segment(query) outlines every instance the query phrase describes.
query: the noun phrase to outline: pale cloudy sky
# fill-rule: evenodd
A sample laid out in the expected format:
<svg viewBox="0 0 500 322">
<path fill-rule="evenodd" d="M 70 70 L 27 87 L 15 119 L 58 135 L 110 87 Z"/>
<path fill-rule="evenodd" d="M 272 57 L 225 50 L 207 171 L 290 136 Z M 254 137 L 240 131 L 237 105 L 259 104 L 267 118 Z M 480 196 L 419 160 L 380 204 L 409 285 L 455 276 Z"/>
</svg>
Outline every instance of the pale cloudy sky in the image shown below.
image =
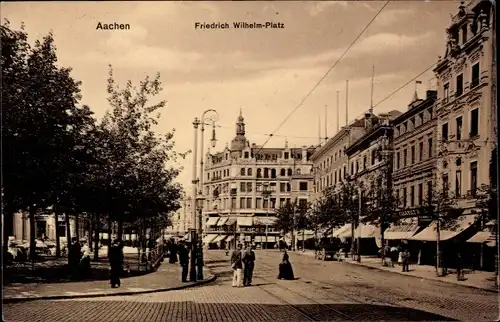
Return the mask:
<svg viewBox="0 0 500 322">
<path fill-rule="evenodd" d="M 236 118 L 241 107 L 247 124 L 247 138 L 253 143 L 261 144 L 268 138 L 263 134 L 273 132 L 331 66 L 384 4 L 379 1 L 290 2 L 140 2 L 43 2 L 17 2 L 1 4 L 1 13 L 15 29 L 24 21 L 31 41 L 46 35 L 50 30 L 54 31 L 60 65 L 73 67 L 73 76 L 83 82 L 83 104 L 89 104 L 99 118 L 107 108 L 106 93 L 107 64 L 113 64 L 118 82 L 124 84 L 129 79 L 134 82 L 160 71 L 164 85 L 163 98 L 168 100 L 158 132 L 176 129 L 177 150 L 182 151 L 193 148 L 192 120 L 206 109 L 213 108 L 220 113 L 217 150 L 222 149 L 234 136 Z M 438 55 L 444 55 L 445 29 L 450 21 L 450 13 L 456 13 L 460 1 L 392 1 L 317 89 L 268 143 L 269 147 L 283 145 L 286 136 L 291 146 L 318 144 L 318 114 L 322 116 L 321 129 L 324 138 L 324 109 L 327 104 L 328 137 L 336 132 L 336 92 L 340 91 L 340 125 L 345 125 L 345 80 L 349 78 L 349 121 L 368 110 L 370 102 L 370 81 L 373 64 L 375 68 L 374 103 L 378 102 L 436 61 Z M 284 23 L 284 29 L 244 30 L 240 29 L 212 30 L 195 30 L 194 22 L 239 22 L 270 21 Z M 396 109 L 405 111 L 415 88 L 411 84 L 374 109 L 378 113 Z M 107 23 L 117 22 L 130 24 L 132 30 L 116 31 L 95 30 L 98 22 Z M 185 170 L 179 179 L 189 191 L 192 159 L 190 155 L 183 163 Z M 423 95 L 433 77 L 431 71 L 419 78 L 423 83 L 418 92 Z"/>
</svg>

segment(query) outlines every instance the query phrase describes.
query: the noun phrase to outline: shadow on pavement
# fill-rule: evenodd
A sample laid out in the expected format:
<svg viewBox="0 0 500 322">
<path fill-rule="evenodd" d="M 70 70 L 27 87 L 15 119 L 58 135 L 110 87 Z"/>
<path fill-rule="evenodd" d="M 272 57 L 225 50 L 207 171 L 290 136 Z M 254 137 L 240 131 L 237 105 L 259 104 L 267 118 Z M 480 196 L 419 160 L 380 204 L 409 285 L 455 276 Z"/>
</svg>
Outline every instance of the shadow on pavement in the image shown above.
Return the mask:
<svg viewBox="0 0 500 322">
<path fill-rule="evenodd" d="M 70 311 L 65 305 L 55 305 L 59 302 L 44 302 L 48 305 L 37 305 L 33 302 L 23 304 L 23 309 L 19 310 L 9 304 L 4 312 L 7 321 L 54 321 L 50 316 L 54 317 L 66 310 L 65 321 L 89 321 L 97 318 L 101 321 L 111 320 L 134 321 L 143 321 L 147 315 L 149 321 L 218 321 L 222 319 L 232 321 L 307 321 L 314 320 L 318 321 L 363 320 L 408 321 L 456 321 L 446 317 L 413 309 L 365 304 L 290 305 L 215 303 L 173 302 L 152 303 L 148 302 L 134 303 L 134 310 L 127 310 L 131 303 L 127 301 L 107 301 L 105 306 L 102 301 L 88 301 L 72 302 Z M 165 311 L 165 315 L 157 314 Z M 81 312 L 87 312 L 84 316 Z"/>
</svg>

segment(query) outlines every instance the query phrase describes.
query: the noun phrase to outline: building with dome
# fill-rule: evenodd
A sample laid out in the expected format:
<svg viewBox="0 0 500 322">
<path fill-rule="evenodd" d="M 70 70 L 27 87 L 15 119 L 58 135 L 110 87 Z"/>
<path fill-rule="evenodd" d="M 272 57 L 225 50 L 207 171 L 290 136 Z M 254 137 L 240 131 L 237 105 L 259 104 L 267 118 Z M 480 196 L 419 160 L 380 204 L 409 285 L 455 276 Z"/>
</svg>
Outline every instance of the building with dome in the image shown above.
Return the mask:
<svg viewBox="0 0 500 322">
<path fill-rule="evenodd" d="M 249 142 L 245 136 L 245 121 L 241 111 L 236 123 L 236 135 L 223 151 L 213 154 L 207 153 L 205 157 L 202 193 L 205 198 L 202 211 L 204 220 L 204 244 L 223 248 L 229 245 L 233 246 L 238 242 L 244 243 L 251 242 L 262 247 L 275 247 L 281 237 L 279 231 L 275 228 L 276 218 L 276 209 L 288 201 L 293 202 L 296 198 L 299 203 L 305 203 L 312 197 L 313 187 L 313 164 L 310 158 L 314 151 L 315 147 L 290 148 L 287 141 L 283 147 L 263 147 Z"/>
</svg>

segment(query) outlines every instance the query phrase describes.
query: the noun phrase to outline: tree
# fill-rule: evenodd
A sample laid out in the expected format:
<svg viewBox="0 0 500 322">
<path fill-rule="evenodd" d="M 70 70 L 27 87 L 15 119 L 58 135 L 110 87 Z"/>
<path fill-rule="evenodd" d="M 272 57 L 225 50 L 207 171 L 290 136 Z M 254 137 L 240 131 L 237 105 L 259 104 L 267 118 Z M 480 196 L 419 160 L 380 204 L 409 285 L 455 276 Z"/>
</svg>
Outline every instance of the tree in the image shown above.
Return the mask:
<svg viewBox="0 0 500 322">
<path fill-rule="evenodd" d="M 50 32 L 41 42 L 37 40 L 32 49 L 27 43 L 27 35 L 22 26 L 20 31 L 12 31 L 7 21 L 2 27 L 2 44 L 8 44 L 2 47 L 2 65 L 4 80 L 2 88 L 3 134 L 4 165 L 6 169 L 3 185 L 6 200 L 10 214 L 19 210 L 29 212 L 30 230 L 30 255 L 33 260 L 35 253 L 35 217 L 38 212 L 52 205 L 57 194 L 53 191 L 62 191 L 60 179 L 64 170 L 60 168 L 61 162 L 75 147 L 75 141 L 85 123 L 90 122 L 90 110 L 86 107 L 79 107 L 80 94 L 79 83 L 70 76 L 71 69 L 58 67 L 54 38 Z"/>
<path fill-rule="evenodd" d="M 310 225 L 308 217 L 309 208 L 310 204 L 306 202 L 300 202 L 296 199 L 292 202 L 288 201 L 283 205 L 276 210 L 277 217 L 276 228 L 280 230 L 285 234 L 292 232 L 292 247 L 295 247 L 294 236 L 294 231 L 307 229 Z"/>
<path fill-rule="evenodd" d="M 363 222 L 372 224 L 380 228 L 380 232 L 382 245 L 385 245 L 384 234 L 385 229 L 389 227 L 392 224 L 397 224 L 399 220 L 399 201 L 393 192 L 389 180 L 389 168 L 384 167 L 375 174 L 370 180 L 372 183 L 368 191 L 366 200 L 367 210 L 363 219 Z"/>
</svg>

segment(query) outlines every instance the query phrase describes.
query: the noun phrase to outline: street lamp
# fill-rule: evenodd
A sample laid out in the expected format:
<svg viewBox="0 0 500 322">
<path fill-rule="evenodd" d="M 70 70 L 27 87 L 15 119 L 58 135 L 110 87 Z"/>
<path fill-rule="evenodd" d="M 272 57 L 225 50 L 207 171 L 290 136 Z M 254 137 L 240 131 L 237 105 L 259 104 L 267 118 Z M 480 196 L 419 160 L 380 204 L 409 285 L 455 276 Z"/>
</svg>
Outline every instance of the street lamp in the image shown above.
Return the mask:
<svg viewBox="0 0 500 322">
<path fill-rule="evenodd" d="M 197 123 L 196 127 L 201 124 L 200 168 L 200 178 L 199 182 L 200 186 L 199 196 L 195 196 L 200 200 L 199 210 L 197 239 L 198 243 L 198 251 L 197 255 L 198 259 L 197 261 L 198 265 L 198 272 L 197 276 L 198 280 L 203 280 L 203 240 L 202 242 L 203 224 L 202 220 L 203 212 L 203 200 L 205 200 L 203 183 L 204 181 L 204 134 L 206 122 L 211 122 L 212 128 L 212 134 L 211 143 L 212 147 L 215 147 L 217 142 L 215 128 L 215 122 L 219 120 L 219 115 L 217 111 L 213 109 L 208 109 L 203 112 L 201 119 L 194 118 Z M 195 157 L 194 166 L 196 168 L 196 159 Z M 196 143 L 196 137 L 195 140 L 195 149 L 197 148 Z M 196 150 L 193 155 L 196 156 Z M 195 215 L 192 218 L 196 220 Z M 197 173 L 195 168 L 194 173 Z M 206 115 L 210 113 L 213 115 Z"/>
<path fill-rule="evenodd" d="M 190 281 L 194 282 L 197 280 L 196 267 L 196 240 L 197 242 L 196 233 L 196 227 L 197 207 L 196 202 L 198 193 L 197 192 L 197 187 L 198 183 L 197 176 L 197 169 L 196 165 L 197 159 L 197 152 L 198 148 L 197 146 L 198 132 L 198 128 L 200 121 L 196 117 L 193 122 L 194 132 L 194 139 L 193 160 L 193 164 L 192 191 L 192 195 L 193 193 L 191 208 L 192 206 L 192 227 L 190 230 L 191 252 L 190 261 L 190 270 L 189 274 L 190 278 Z"/>
<path fill-rule="evenodd" d="M 269 190 L 267 185 L 265 185 L 262 194 L 264 198 L 267 198 L 266 220 L 266 230 L 265 232 L 266 236 L 265 249 L 267 249 L 268 245 L 268 229 L 269 217 L 270 199 L 271 191 Z"/>
</svg>

